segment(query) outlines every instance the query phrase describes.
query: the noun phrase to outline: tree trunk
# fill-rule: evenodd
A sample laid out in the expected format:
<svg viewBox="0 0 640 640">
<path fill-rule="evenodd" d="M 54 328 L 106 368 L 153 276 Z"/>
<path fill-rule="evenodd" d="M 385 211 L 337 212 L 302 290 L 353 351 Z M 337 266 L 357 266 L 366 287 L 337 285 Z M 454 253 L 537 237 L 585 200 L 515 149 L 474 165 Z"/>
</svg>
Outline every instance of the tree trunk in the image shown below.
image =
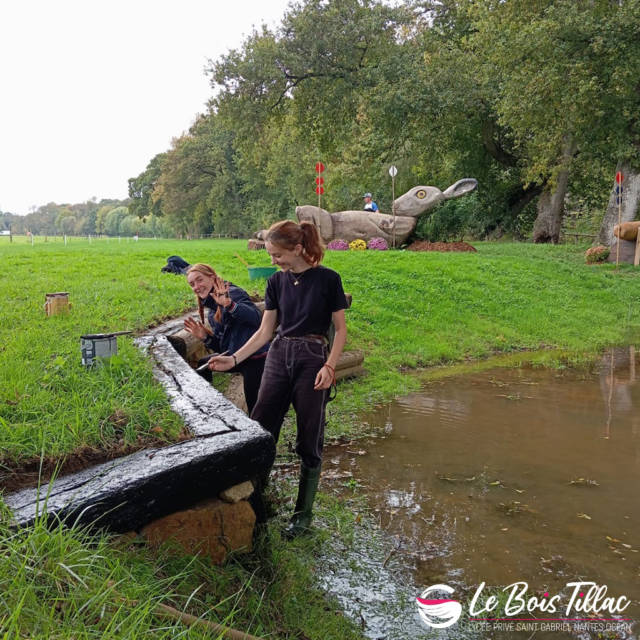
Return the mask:
<svg viewBox="0 0 640 640">
<path fill-rule="evenodd" d="M 620 209 L 620 218 L 621 222 L 626 222 L 634 220 L 638 211 L 638 207 L 640 203 L 640 170 L 631 167 L 628 163 L 620 162 L 615 169 L 623 174 L 622 186 L 623 190 L 620 208 L 616 202 L 616 195 L 615 191 L 616 183 L 614 178 L 613 185 L 606 212 L 603 218 L 598 239 L 600 243 L 607 246 L 611 246 L 614 240 L 613 229 L 618 223 Z"/>
<path fill-rule="evenodd" d="M 572 142 L 568 142 L 563 151 L 563 167 L 558 176 L 554 192 L 547 186 L 539 198 L 537 206 L 537 217 L 534 224 L 533 243 L 558 243 L 564 212 L 564 204 L 569 176 L 569 166 L 575 151 L 575 146 Z"/>
<path fill-rule="evenodd" d="M 542 192 L 543 185 L 539 184 L 531 184 L 524 188 L 520 185 L 518 186 L 517 190 L 510 194 L 508 199 L 509 215 L 512 220 L 516 218 L 528 204 Z"/>
<path fill-rule="evenodd" d="M 558 243 L 562 221 L 564 214 L 564 201 L 566 193 L 568 180 L 568 171 L 564 170 L 559 176 L 555 191 L 551 192 L 548 188 L 544 190 L 538 201 L 537 208 L 537 216 L 534 224 L 533 235 L 533 243 Z"/>
</svg>

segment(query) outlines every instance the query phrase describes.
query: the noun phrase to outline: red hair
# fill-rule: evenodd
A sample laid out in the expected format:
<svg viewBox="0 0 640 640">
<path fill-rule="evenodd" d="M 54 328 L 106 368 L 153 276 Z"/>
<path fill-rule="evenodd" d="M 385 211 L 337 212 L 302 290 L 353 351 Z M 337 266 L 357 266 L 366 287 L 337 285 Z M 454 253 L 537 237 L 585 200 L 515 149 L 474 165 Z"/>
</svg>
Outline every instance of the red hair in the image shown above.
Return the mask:
<svg viewBox="0 0 640 640">
<path fill-rule="evenodd" d="M 210 266 L 204 263 L 195 263 L 188 268 L 186 273 L 187 275 L 192 272 L 197 272 L 209 277 L 217 278 L 218 276 L 214 269 Z M 198 310 L 201 321 L 204 325 L 204 306 L 199 296 L 196 296 L 198 304 Z M 214 318 L 216 322 L 221 323 L 222 316 L 220 306 L 218 306 L 215 313 Z M 212 332 L 204 326 L 208 333 L 212 334 Z"/>
<path fill-rule="evenodd" d="M 299 224 L 291 220 L 285 220 L 273 224 L 269 229 L 266 236 L 266 241 L 291 251 L 298 243 L 303 247 L 302 258 L 309 264 L 315 267 L 322 261 L 325 249 L 316 226 L 313 223 L 305 221 Z"/>
</svg>

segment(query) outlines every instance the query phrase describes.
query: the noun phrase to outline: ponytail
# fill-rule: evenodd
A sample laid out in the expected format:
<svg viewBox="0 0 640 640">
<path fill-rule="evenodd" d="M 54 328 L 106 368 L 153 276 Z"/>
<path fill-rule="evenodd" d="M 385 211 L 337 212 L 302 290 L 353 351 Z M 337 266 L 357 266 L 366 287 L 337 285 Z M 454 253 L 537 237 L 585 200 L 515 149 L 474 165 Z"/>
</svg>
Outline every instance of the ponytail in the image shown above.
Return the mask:
<svg viewBox="0 0 640 640">
<path fill-rule="evenodd" d="M 313 223 L 305 221 L 299 224 L 289 220 L 285 220 L 273 224 L 269 229 L 266 236 L 266 241 L 287 249 L 291 250 L 298 244 L 302 245 L 303 250 L 301 255 L 304 260 L 313 267 L 320 264 L 324 255 L 324 247 L 317 228 Z"/>
</svg>

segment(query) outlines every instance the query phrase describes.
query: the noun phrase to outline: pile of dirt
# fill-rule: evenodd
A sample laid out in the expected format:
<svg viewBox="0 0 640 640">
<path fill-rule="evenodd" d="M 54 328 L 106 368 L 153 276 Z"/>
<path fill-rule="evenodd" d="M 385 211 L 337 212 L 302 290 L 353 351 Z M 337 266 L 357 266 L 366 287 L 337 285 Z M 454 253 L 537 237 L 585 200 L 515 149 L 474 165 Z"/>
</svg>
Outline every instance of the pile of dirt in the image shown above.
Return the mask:
<svg viewBox="0 0 640 640">
<path fill-rule="evenodd" d="M 476 252 L 477 250 L 472 246 L 465 242 L 440 242 L 416 241 L 406 248 L 411 251 L 434 251 L 447 252 L 451 251 L 462 252 Z"/>
</svg>

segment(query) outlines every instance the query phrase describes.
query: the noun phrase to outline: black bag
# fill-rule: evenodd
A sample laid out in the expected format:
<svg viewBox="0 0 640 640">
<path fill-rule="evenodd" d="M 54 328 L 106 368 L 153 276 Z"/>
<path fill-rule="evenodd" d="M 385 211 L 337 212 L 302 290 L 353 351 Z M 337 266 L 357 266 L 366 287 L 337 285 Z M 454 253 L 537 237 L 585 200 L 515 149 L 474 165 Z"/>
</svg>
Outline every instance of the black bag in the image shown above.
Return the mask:
<svg viewBox="0 0 640 640">
<path fill-rule="evenodd" d="M 170 256 L 167 260 L 167 264 L 161 268 L 161 272 L 172 273 L 178 275 L 184 275 L 190 266 L 184 259 L 179 256 Z"/>
</svg>

